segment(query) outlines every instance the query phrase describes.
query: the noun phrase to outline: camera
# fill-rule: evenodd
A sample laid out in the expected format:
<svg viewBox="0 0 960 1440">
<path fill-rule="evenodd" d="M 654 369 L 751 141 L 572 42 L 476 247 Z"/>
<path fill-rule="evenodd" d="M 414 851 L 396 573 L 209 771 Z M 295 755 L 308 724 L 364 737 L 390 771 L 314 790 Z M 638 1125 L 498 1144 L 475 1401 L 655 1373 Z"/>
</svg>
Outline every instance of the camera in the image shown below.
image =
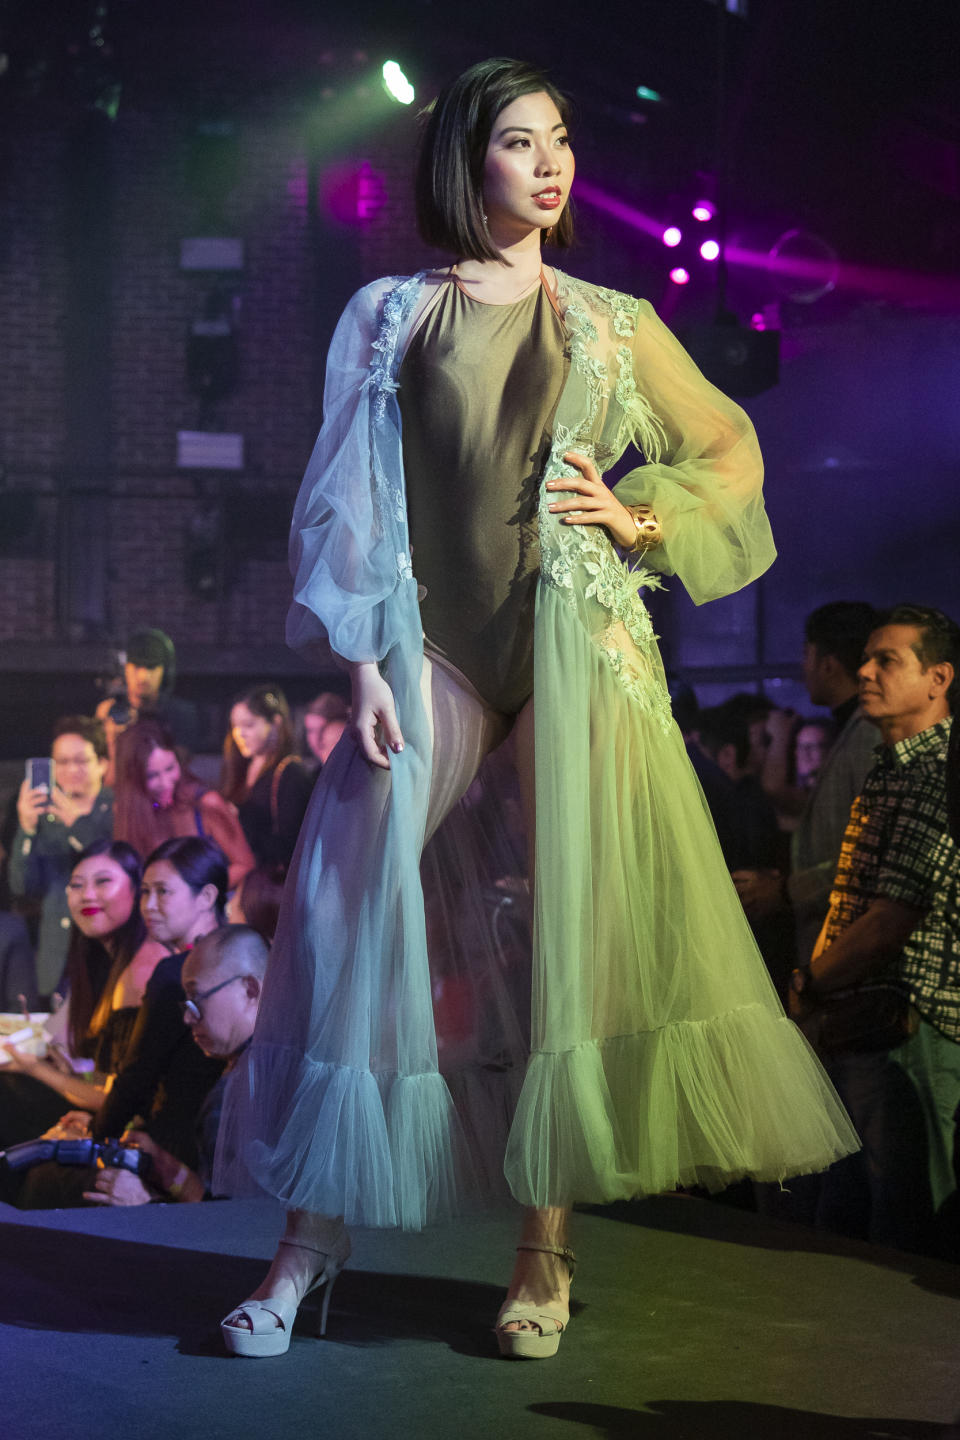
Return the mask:
<svg viewBox="0 0 960 1440">
<path fill-rule="evenodd" d="M 133 1146 L 126 1146 L 115 1140 L 97 1142 L 90 1138 L 67 1140 L 51 1140 L 42 1138 L 14 1146 L 1 1153 L 9 1170 L 19 1171 L 50 1161 L 69 1166 L 100 1166 L 130 1170 L 145 1182 L 149 1177 L 152 1161 L 150 1155 Z"/>
</svg>

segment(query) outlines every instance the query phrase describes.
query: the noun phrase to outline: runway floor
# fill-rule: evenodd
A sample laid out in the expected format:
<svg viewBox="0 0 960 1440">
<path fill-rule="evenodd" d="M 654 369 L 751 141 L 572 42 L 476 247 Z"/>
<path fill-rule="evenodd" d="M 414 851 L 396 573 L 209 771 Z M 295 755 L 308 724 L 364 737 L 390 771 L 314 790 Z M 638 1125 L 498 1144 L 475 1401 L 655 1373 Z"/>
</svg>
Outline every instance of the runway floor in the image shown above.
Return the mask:
<svg viewBox="0 0 960 1440">
<path fill-rule="evenodd" d="M 511 1363 L 498 1358 L 490 1329 L 512 1261 L 516 1216 L 501 1211 L 415 1235 L 357 1231 L 352 1262 L 334 1294 L 326 1340 L 296 1333 L 288 1355 L 268 1362 L 229 1358 L 221 1349 L 216 1321 L 258 1283 L 280 1227 L 274 1207 L 253 1202 L 24 1213 L 0 1205 L 0 1434 L 7 1440 L 255 1440 L 307 1436 L 323 1440 L 615 1440 L 920 1440 L 954 1433 L 944 1428 L 960 1413 L 960 1269 L 839 1241 L 705 1201 L 677 1195 L 576 1215 L 574 1239 L 579 1258 L 572 1323 L 556 1360 Z"/>
</svg>

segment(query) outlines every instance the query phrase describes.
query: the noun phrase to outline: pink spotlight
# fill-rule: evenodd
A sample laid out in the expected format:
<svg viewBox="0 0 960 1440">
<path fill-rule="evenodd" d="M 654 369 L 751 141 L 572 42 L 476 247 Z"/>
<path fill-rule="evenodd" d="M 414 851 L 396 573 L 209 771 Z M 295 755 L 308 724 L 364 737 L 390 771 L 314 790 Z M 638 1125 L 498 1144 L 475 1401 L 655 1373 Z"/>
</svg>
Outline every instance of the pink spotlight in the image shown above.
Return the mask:
<svg viewBox="0 0 960 1440">
<path fill-rule="evenodd" d="M 683 267 L 676 267 L 670 271 L 670 280 L 677 285 L 684 285 L 689 283 L 690 277 L 689 272 Z"/>
<path fill-rule="evenodd" d="M 682 237 L 682 233 L 678 226 L 673 225 L 665 228 L 662 234 L 662 241 L 664 245 L 672 248 L 677 246 L 681 243 Z"/>
<path fill-rule="evenodd" d="M 694 219 L 701 223 L 709 222 L 715 215 L 715 206 L 709 200 L 698 200 L 692 208 L 691 213 Z"/>
<path fill-rule="evenodd" d="M 755 312 L 751 317 L 751 328 L 756 331 L 763 332 L 766 330 L 766 318 L 762 312 Z"/>
<path fill-rule="evenodd" d="M 717 259 L 720 253 L 720 247 L 718 242 L 713 239 L 708 239 L 701 244 L 700 249 L 700 254 L 703 259 L 707 261 L 713 261 Z"/>
</svg>

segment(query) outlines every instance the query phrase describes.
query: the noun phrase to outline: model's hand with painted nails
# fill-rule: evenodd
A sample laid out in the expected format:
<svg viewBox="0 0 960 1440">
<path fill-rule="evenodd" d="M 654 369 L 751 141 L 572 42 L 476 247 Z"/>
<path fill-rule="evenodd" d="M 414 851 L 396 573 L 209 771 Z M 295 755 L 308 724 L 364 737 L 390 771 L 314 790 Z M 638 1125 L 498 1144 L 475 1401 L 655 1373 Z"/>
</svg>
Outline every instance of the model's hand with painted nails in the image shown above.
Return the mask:
<svg viewBox="0 0 960 1440">
<path fill-rule="evenodd" d="M 564 455 L 564 461 L 580 472 L 576 477 L 548 481 L 545 488 L 549 491 L 574 492 L 574 498 L 553 501 L 549 507 L 550 511 L 559 515 L 563 524 L 605 525 L 616 543 L 625 547 L 632 547 L 637 535 L 636 526 L 629 510 L 618 500 L 604 483 L 593 461 L 584 455 L 574 451 Z"/>
<path fill-rule="evenodd" d="M 403 737 L 397 720 L 392 690 L 381 674 L 376 662 L 361 662 L 350 665 L 352 692 L 352 715 L 351 732 L 355 742 L 366 760 L 375 767 L 389 769 L 388 750 L 398 754 L 404 747 Z"/>
</svg>

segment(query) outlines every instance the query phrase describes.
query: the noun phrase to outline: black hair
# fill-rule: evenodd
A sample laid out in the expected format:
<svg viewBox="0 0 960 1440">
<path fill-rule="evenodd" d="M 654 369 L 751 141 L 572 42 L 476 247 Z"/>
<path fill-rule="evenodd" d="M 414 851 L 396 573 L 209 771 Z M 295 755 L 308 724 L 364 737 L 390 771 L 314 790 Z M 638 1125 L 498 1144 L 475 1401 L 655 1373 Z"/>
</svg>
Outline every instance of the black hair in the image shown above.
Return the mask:
<svg viewBox="0 0 960 1440">
<path fill-rule="evenodd" d="M 94 717 L 78 715 L 61 716 L 54 724 L 52 740 L 54 741 L 66 734 L 75 734 L 90 743 L 99 759 L 108 759 L 108 751 L 105 728 L 102 721 Z"/>
<path fill-rule="evenodd" d="M 912 648 L 924 670 L 938 663 L 948 663 L 952 666 L 954 674 L 946 696 L 951 713 L 956 714 L 960 693 L 960 627 L 943 612 L 935 608 L 902 603 L 877 617 L 874 629 L 889 625 L 904 625 L 917 628 L 920 633 Z"/>
<path fill-rule="evenodd" d="M 131 635 L 126 643 L 125 652 L 127 662 L 139 666 L 150 668 L 161 666 L 163 671 L 160 688 L 161 694 L 170 694 L 174 687 L 176 676 L 176 653 L 174 643 L 166 633 L 157 628 L 144 628 Z"/>
<path fill-rule="evenodd" d="M 805 624 L 805 639 L 821 657 L 831 656 L 837 660 L 851 679 L 855 681 L 868 637 L 879 622 L 879 612 L 871 605 L 865 602 L 836 601 L 826 604 L 814 610 L 807 618 Z"/>
<path fill-rule="evenodd" d="M 71 867 L 71 875 L 82 862 L 98 856 L 105 856 L 121 867 L 130 880 L 133 891 L 133 906 L 129 917 L 109 938 L 109 949 L 102 939 L 88 937 L 72 923 L 64 976 L 69 998 L 68 1023 L 68 1042 L 71 1054 L 82 1055 L 89 1049 L 89 1041 L 102 1027 L 109 1013 L 113 990 L 117 980 L 147 936 L 139 908 L 139 896 L 142 873 L 140 857 L 127 842 L 102 838 L 93 842 L 76 856 Z"/>
<path fill-rule="evenodd" d="M 208 837 L 187 836 L 168 839 L 154 849 L 144 863 L 144 871 L 157 862 L 165 861 L 171 864 L 196 895 L 208 884 L 215 885 L 217 892 L 215 910 L 219 923 L 223 925 L 229 885 L 227 859 L 219 845 Z"/>
<path fill-rule="evenodd" d="M 700 710 L 698 730 L 701 745 L 713 759 L 717 758 L 720 750 L 729 744 L 734 746 L 736 763 L 739 769 L 746 764 L 750 751 L 749 720 L 743 708 L 728 701 L 720 705 Z"/>
<path fill-rule="evenodd" d="M 565 125 L 569 122 L 570 107 L 567 99 L 540 70 L 526 62 L 496 57 L 474 65 L 450 83 L 424 112 L 426 120 L 420 143 L 415 176 L 415 200 L 418 229 L 425 242 L 465 259 L 499 260 L 504 258 L 491 241 L 483 219 L 482 181 L 485 156 L 496 117 L 507 106 L 525 95 L 545 92 L 555 104 Z M 555 225 L 542 231 L 542 238 L 562 249 L 573 244 L 573 222 L 569 200 Z"/>
</svg>

